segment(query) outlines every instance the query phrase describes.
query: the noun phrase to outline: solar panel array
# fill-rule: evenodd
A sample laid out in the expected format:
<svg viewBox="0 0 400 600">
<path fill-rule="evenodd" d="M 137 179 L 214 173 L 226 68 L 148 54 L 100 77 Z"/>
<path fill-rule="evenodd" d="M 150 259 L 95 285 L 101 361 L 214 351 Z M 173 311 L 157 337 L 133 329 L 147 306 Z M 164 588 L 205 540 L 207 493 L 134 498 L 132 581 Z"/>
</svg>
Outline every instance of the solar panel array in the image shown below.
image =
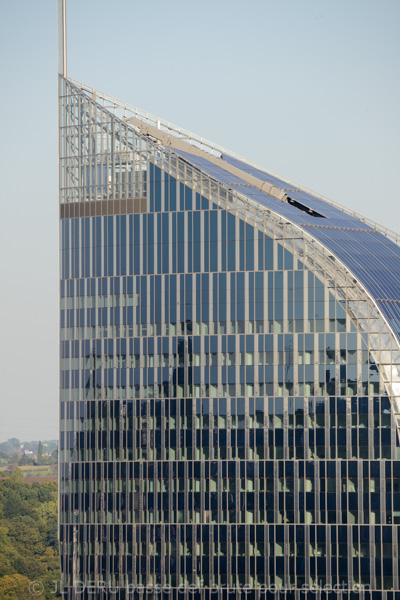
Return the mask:
<svg viewBox="0 0 400 600">
<path fill-rule="evenodd" d="M 287 202 L 278 200 L 253 186 L 246 181 L 204 158 L 179 150 L 173 149 L 178 155 L 233 190 L 243 194 L 302 228 L 320 242 L 343 263 L 373 298 L 400 342 L 400 247 L 374 228 L 353 216 L 342 211 L 338 208 L 302 190 L 290 188 L 288 183 L 227 155 L 223 155 L 222 159 L 228 164 L 263 181 L 268 182 L 287 193 L 296 202 L 318 213 L 322 217 L 317 217 Z"/>
</svg>

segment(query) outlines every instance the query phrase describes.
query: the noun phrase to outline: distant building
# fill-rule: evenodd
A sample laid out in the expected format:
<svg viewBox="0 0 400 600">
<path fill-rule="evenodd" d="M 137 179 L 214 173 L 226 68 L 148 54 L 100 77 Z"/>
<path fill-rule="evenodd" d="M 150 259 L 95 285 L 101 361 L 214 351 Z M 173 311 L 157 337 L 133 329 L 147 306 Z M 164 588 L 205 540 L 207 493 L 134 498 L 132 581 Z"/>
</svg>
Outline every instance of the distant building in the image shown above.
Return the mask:
<svg viewBox="0 0 400 600">
<path fill-rule="evenodd" d="M 19 452 L 21 452 L 27 456 L 31 457 L 37 455 L 31 450 L 25 450 L 22 448 L 24 447 L 20 448 Z"/>
</svg>

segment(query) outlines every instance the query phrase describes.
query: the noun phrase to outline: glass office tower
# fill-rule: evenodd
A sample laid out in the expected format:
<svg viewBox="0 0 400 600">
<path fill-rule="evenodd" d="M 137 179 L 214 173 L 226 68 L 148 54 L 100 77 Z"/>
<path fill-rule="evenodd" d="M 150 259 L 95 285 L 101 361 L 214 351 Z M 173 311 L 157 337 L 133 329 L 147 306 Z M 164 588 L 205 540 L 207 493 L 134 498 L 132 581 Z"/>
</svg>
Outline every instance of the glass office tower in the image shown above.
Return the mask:
<svg viewBox="0 0 400 600">
<path fill-rule="evenodd" d="M 65 598 L 255 599 L 399 599 L 400 459 L 398 433 L 400 382 L 400 248 L 386 231 L 185 131 L 66 78 L 60 77 L 61 368 L 60 395 L 60 545 Z"/>
</svg>

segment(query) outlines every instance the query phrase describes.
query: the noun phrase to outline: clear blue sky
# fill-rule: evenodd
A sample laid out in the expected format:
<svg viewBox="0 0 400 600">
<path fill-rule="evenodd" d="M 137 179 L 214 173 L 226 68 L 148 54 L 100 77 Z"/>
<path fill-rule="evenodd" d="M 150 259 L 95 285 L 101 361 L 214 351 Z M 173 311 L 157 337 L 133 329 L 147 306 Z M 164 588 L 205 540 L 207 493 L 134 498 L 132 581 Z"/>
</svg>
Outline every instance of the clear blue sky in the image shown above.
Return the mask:
<svg viewBox="0 0 400 600">
<path fill-rule="evenodd" d="M 400 233 L 400 190 L 398 186 L 400 125 L 400 2 L 396 0 L 259 0 L 145 1 L 68 0 L 68 75 L 202 135 L 361 213 Z M 58 224 L 56 0 L 2 0 L 0 26 L 0 72 L 2 217 L 0 221 L 1 259 L 1 383 L 0 438 L 43 439 L 58 436 Z"/>
</svg>

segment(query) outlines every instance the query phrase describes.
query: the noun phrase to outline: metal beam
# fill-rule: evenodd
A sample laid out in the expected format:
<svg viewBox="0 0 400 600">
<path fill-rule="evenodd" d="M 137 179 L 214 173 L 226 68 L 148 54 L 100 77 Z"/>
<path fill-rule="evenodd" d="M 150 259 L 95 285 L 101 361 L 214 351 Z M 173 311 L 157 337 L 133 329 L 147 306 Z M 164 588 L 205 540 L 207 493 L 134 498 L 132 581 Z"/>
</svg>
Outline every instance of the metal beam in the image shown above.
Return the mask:
<svg viewBox="0 0 400 600">
<path fill-rule="evenodd" d="M 66 34 L 66 0 L 58 0 L 58 73 L 64 77 L 67 77 L 67 57 Z"/>
<path fill-rule="evenodd" d="M 201 157 L 230 173 L 240 178 L 250 185 L 281 201 L 287 201 L 287 195 L 284 191 L 269 183 L 261 180 L 227 163 L 221 159 L 206 152 L 173 136 L 161 131 L 157 128 L 134 117 L 129 117 L 125 122 L 132 124 L 143 134 L 152 137 L 159 141 L 165 146 L 175 148 L 196 156 Z"/>
</svg>

